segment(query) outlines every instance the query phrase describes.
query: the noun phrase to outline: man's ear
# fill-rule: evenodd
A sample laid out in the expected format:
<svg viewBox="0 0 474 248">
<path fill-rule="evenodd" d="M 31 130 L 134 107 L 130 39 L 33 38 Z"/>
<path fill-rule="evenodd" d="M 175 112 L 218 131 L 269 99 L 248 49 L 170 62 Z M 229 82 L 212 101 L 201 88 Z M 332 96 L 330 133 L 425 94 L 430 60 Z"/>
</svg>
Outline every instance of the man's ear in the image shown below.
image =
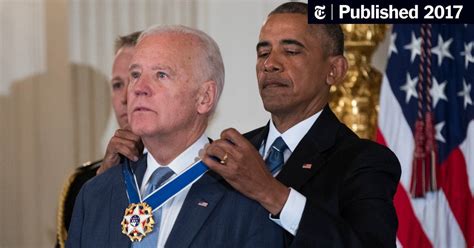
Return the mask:
<svg viewBox="0 0 474 248">
<path fill-rule="evenodd" d="M 216 82 L 211 80 L 212 81 L 206 81 L 204 82 L 200 85 L 198 93 L 197 110 L 199 114 L 206 114 L 212 111 L 213 108 L 216 103 L 217 99 L 217 84 Z"/>
<path fill-rule="evenodd" d="M 329 58 L 330 65 L 329 72 L 326 78 L 326 83 L 331 86 L 340 83 L 344 78 L 347 72 L 348 68 L 348 63 L 345 57 L 341 55 L 337 55 L 339 56 L 334 56 Z"/>
</svg>

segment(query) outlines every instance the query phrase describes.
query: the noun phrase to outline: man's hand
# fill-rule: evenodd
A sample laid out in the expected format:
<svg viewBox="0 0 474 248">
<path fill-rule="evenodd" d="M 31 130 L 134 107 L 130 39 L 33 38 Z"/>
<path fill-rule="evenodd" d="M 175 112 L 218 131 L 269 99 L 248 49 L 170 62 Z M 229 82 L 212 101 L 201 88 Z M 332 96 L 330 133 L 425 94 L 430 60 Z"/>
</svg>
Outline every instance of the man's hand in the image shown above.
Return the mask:
<svg viewBox="0 0 474 248">
<path fill-rule="evenodd" d="M 231 128 L 224 130 L 221 134 L 221 139 L 214 141 L 201 152 L 201 157 L 204 163 L 211 169 L 220 175 L 237 190 L 246 196 L 257 201 L 272 214 L 276 215 L 281 211 L 288 197 L 290 189 L 275 179 L 269 171 L 264 161 L 259 153 L 250 142 L 241 135 L 237 130 Z"/>
<path fill-rule="evenodd" d="M 120 154 L 124 155 L 124 156 L 133 161 L 137 160 L 143 152 L 144 146 L 139 136 L 132 133 L 129 129 L 125 128 L 126 129 L 117 129 L 114 135 L 111 139 L 107 147 L 105 156 L 101 165 L 97 171 L 97 174 L 101 174 L 108 169 L 120 163 Z"/>
</svg>

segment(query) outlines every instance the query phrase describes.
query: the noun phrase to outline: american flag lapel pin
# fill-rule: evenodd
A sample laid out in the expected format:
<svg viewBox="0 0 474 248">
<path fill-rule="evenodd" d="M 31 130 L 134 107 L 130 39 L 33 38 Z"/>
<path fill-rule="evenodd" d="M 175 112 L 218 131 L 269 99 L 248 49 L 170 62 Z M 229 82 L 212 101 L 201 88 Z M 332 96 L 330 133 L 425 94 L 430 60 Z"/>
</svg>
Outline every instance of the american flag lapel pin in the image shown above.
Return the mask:
<svg viewBox="0 0 474 248">
<path fill-rule="evenodd" d="M 208 202 L 204 201 L 200 201 L 199 203 L 198 201 L 198 205 L 202 207 L 207 207 L 208 206 Z"/>
<path fill-rule="evenodd" d="M 310 169 L 312 168 L 312 164 L 308 163 L 304 163 L 306 164 L 303 164 L 302 168 L 305 169 L 311 170 Z"/>
</svg>

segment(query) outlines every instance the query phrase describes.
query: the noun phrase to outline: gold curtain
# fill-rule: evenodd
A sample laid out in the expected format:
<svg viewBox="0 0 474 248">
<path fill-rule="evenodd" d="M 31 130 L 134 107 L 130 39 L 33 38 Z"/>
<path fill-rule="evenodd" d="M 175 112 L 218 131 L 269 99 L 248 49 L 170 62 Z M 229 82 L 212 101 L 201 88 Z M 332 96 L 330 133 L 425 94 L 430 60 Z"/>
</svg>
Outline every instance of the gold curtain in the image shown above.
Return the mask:
<svg viewBox="0 0 474 248">
<path fill-rule="evenodd" d="M 360 138 L 374 139 L 375 137 L 377 116 L 379 107 L 379 94 L 382 74 L 370 65 L 372 56 L 379 43 L 383 40 L 388 26 L 380 24 L 344 24 L 342 26 L 345 36 L 345 54 L 349 63 L 349 68 L 344 82 L 337 86 L 332 87 L 331 92 L 331 100 L 330 105 L 340 120 L 353 130 Z"/>
</svg>

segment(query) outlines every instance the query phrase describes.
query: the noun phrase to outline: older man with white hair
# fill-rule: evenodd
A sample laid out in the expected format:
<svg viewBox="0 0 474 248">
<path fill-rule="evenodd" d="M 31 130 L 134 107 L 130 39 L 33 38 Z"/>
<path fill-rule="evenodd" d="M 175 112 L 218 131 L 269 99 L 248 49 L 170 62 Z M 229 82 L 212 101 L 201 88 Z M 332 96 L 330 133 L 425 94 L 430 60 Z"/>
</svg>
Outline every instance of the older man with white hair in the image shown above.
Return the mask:
<svg viewBox="0 0 474 248">
<path fill-rule="evenodd" d="M 276 247 L 283 246 L 283 234 L 281 229 L 270 221 L 260 205 L 237 192 L 218 175 L 207 170 L 206 165 L 198 161 L 198 152 L 210 141 L 205 134 L 208 121 L 215 108 L 224 84 L 224 68 L 219 49 L 214 40 L 201 31 L 182 26 L 158 26 L 146 30 L 140 37 L 130 67 L 130 79 L 128 91 L 128 119 L 132 132 L 140 136 L 148 152 L 136 162 L 124 159 L 121 164 L 110 169 L 86 183 L 77 197 L 67 243 L 68 247 Z"/>
</svg>

